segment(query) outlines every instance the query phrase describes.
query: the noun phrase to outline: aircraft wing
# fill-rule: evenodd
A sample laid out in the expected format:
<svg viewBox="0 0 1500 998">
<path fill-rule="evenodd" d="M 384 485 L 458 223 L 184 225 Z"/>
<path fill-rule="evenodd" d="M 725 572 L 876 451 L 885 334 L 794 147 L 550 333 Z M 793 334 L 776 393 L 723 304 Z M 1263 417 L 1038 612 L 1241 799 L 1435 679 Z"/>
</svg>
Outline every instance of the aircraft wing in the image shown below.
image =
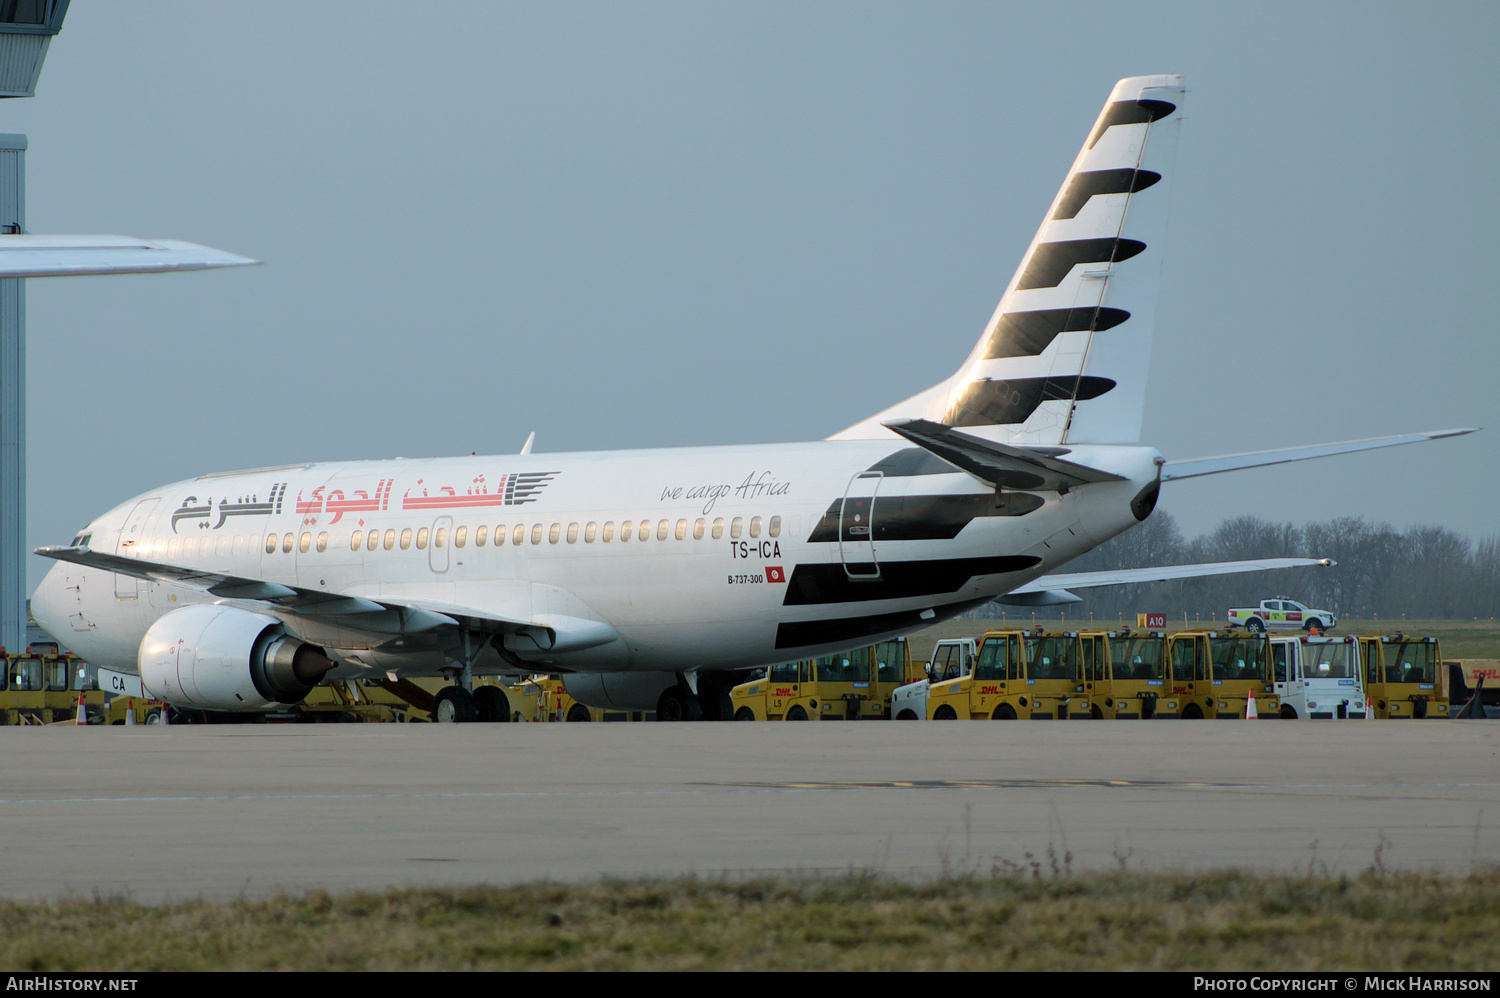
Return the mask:
<svg viewBox="0 0 1500 998">
<path fill-rule="evenodd" d="M 179 240 L 143 239 L 114 235 L 44 235 L 0 234 L 0 277 L 17 278 L 187 271 L 259 264 L 257 260 Z"/>
<path fill-rule="evenodd" d="M 1160 478 L 1163 482 L 1255 467 L 1271 465 L 1456 436 L 1474 432 L 1479 428 L 1460 428 L 1437 431 L 1430 431 L 1326 444 L 1268 450 L 1186 460 L 1166 461 Z"/>
<path fill-rule="evenodd" d="M 297 615 L 313 617 L 341 617 L 340 624 L 359 630 L 383 633 L 419 632 L 460 623 L 456 617 L 420 606 L 410 601 L 376 600 L 323 591 L 94 551 L 85 547 L 38 547 L 35 554 L 140 579 L 180 585 L 226 601 L 261 605 L 264 610 L 285 610 Z M 530 623 L 499 618 L 473 610 L 471 616 L 497 625 Z"/>
<path fill-rule="evenodd" d="M 999 602 L 1015 605 L 1049 605 L 1081 601 L 1069 590 L 1096 587 L 1172 580 L 1176 579 L 1302 567 L 1332 567 L 1337 563 L 1330 559 L 1292 558 L 1265 559 L 1075 573 L 1060 573 L 1040 577 L 999 598 Z"/>
<path fill-rule="evenodd" d="M 994 442 L 924 419 L 888 421 L 884 426 L 956 467 L 996 487 L 1064 492 L 1074 487 L 1095 482 L 1123 481 L 1120 476 L 1058 459 L 1036 451 Z"/>
</svg>

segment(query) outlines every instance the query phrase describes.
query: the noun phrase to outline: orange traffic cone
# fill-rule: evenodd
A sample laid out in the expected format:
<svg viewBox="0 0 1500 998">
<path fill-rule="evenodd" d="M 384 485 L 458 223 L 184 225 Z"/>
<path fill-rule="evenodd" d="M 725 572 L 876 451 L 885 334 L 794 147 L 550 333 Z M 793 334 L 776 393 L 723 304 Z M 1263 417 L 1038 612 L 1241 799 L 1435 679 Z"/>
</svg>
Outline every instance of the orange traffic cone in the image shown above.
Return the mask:
<svg viewBox="0 0 1500 998">
<path fill-rule="evenodd" d="M 1258 712 L 1253 689 L 1250 689 L 1245 716 L 1246 719 L 1258 719 Z"/>
<path fill-rule="evenodd" d="M 75 725 L 81 725 L 85 726 L 88 724 L 87 713 L 87 708 L 85 701 L 84 693 L 80 692 L 78 698 L 75 717 Z"/>
<path fill-rule="evenodd" d="M 127 698 L 127 707 L 124 721 L 125 725 L 133 725 L 137 724 L 133 702 L 133 698 Z"/>
</svg>

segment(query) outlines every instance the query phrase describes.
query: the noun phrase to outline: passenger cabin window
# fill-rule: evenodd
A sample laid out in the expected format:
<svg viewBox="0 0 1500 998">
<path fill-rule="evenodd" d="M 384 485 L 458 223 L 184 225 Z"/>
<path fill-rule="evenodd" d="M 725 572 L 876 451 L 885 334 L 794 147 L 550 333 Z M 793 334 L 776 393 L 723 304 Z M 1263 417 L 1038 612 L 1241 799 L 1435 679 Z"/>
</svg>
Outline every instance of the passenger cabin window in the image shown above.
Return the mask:
<svg viewBox="0 0 1500 998">
<path fill-rule="evenodd" d="M 270 554 L 275 553 L 277 544 L 277 535 L 273 533 L 266 536 L 265 545 L 265 553 Z"/>
<path fill-rule="evenodd" d="M 597 523 L 594 521 L 590 521 L 585 528 L 585 543 L 594 543 L 597 531 Z"/>
<path fill-rule="evenodd" d="M 413 532 L 411 528 L 404 528 L 400 535 L 400 548 L 407 551 L 410 547 L 413 539 Z"/>
<path fill-rule="evenodd" d="M 513 546 L 518 546 L 522 545 L 524 539 L 525 529 L 524 524 L 516 524 L 512 531 L 512 542 Z"/>
<path fill-rule="evenodd" d="M 327 549 L 329 538 L 328 532 L 324 531 L 318 534 L 316 548 L 318 552 L 325 552 Z"/>
<path fill-rule="evenodd" d="M 427 546 L 429 538 L 429 528 L 425 527 L 418 529 L 416 537 L 416 545 L 419 550 L 425 550 Z"/>
<path fill-rule="evenodd" d="M 548 540 L 550 544 L 557 544 L 561 538 L 561 524 L 557 523 L 550 524 L 548 535 Z"/>
<path fill-rule="evenodd" d="M 489 529 L 487 525 L 482 525 L 476 528 L 475 537 L 475 543 L 476 547 L 485 547 Z M 499 536 L 499 530 L 496 535 Z"/>
<path fill-rule="evenodd" d="M 774 516 L 770 518 L 768 529 L 768 533 L 771 538 L 778 538 L 781 531 L 781 516 Z"/>
<path fill-rule="evenodd" d="M 434 533 L 434 547 L 439 548 L 445 547 L 447 539 L 447 527 L 439 527 Z"/>
<path fill-rule="evenodd" d="M 638 539 L 642 541 L 650 540 L 651 532 L 651 522 L 648 520 L 641 520 L 639 528 Z"/>
<path fill-rule="evenodd" d="M 693 536 L 695 540 L 702 540 L 705 535 L 705 530 L 706 522 L 702 517 L 695 521 L 693 529 Z"/>
<path fill-rule="evenodd" d="M 675 538 L 680 541 L 686 539 L 687 535 L 687 519 L 681 519 L 677 521 L 675 532 Z"/>
<path fill-rule="evenodd" d="M 713 521 L 711 534 L 712 538 L 717 540 L 722 538 L 724 529 L 724 520 L 721 518 L 717 518 Z"/>
<path fill-rule="evenodd" d="M 396 531 L 392 528 L 385 530 L 384 537 L 384 549 L 388 551 L 395 549 L 396 539 Z"/>
<path fill-rule="evenodd" d="M 732 521 L 730 527 L 730 538 L 737 539 L 741 536 L 743 521 L 742 517 L 735 517 Z"/>
<path fill-rule="evenodd" d="M 531 543 L 534 545 L 541 545 L 542 539 L 544 528 L 540 522 L 532 526 L 531 537 Z"/>
<path fill-rule="evenodd" d="M 657 540 L 666 540 L 668 536 L 670 528 L 670 521 L 666 519 L 661 519 L 657 526 Z"/>
<path fill-rule="evenodd" d="M 282 549 L 283 553 L 289 553 L 291 552 L 294 540 L 294 535 L 291 533 L 286 533 L 283 538 L 282 545 Z M 225 553 L 221 551 L 220 553 Z"/>
<path fill-rule="evenodd" d="M 615 526 L 613 521 L 606 521 L 603 527 L 602 542 L 609 543 L 613 538 Z"/>
<path fill-rule="evenodd" d="M 760 535 L 762 522 L 762 518 L 758 516 L 752 518 L 750 522 L 749 536 L 752 538 L 758 538 Z"/>
<path fill-rule="evenodd" d="M 577 543 L 579 532 L 579 525 L 576 521 L 568 524 L 567 533 L 567 543 L 572 544 Z"/>
<path fill-rule="evenodd" d="M 634 521 L 627 520 L 622 522 L 620 529 L 620 538 L 622 543 L 630 540 L 633 535 L 633 531 Z"/>
<path fill-rule="evenodd" d="M 454 536 L 454 548 L 464 548 L 466 543 L 468 530 L 467 526 L 460 526 L 455 529 Z"/>
<path fill-rule="evenodd" d="M 312 536 L 310 532 L 303 532 L 299 539 L 299 553 L 308 553 L 311 547 Z"/>
</svg>

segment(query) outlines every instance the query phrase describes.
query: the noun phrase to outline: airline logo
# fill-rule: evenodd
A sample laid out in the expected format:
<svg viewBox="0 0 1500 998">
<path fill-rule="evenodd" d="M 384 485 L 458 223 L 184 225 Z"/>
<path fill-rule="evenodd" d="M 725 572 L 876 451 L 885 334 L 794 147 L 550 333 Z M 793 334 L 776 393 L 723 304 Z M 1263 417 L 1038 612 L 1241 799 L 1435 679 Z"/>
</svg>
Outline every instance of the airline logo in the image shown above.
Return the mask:
<svg viewBox="0 0 1500 998">
<path fill-rule="evenodd" d="M 767 583 L 784 583 L 786 580 L 783 567 L 779 566 L 767 566 L 765 569 Z"/>
</svg>

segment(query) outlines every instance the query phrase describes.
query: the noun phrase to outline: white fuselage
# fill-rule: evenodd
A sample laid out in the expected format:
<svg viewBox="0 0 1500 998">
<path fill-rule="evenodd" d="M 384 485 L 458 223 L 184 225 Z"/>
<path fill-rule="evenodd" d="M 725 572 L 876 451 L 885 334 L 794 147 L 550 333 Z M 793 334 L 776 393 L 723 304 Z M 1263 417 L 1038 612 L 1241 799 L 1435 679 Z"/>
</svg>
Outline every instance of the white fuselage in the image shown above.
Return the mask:
<svg viewBox="0 0 1500 998">
<path fill-rule="evenodd" d="M 793 444 L 312 464 L 210 476 L 163 486 L 123 503 L 80 531 L 80 543 L 96 551 L 353 596 L 444 601 L 515 620 L 567 619 L 605 622 L 620 636 L 603 645 L 531 658 L 539 670 L 593 672 L 731 669 L 788 661 L 857 646 L 923 626 L 1039 577 L 1136 522 L 1130 502 L 1157 480 L 1159 456 L 1150 447 L 1074 446 L 1067 460 L 1122 475 L 1125 481 L 1086 485 L 1068 493 L 995 491 L 921 450 L 894 439 Z M 175 608 L 213 598 L 184 585 L 146 581 L 61 562 L 50 571 L 33 598 L 34 616 L 69 647 L 99 665 L 134 672 L 142 636 L 152 623 Z M 340 664 L 333 677 L 390 671 L 419 676 L 451 668 L 453 651 L 402 636 L 378 641 L 335 626 L 288 620 L 288 627 L 323 645 Z M 477 661 L 475 672 L 515 669 L 496 652 Z"/>
</svg>

